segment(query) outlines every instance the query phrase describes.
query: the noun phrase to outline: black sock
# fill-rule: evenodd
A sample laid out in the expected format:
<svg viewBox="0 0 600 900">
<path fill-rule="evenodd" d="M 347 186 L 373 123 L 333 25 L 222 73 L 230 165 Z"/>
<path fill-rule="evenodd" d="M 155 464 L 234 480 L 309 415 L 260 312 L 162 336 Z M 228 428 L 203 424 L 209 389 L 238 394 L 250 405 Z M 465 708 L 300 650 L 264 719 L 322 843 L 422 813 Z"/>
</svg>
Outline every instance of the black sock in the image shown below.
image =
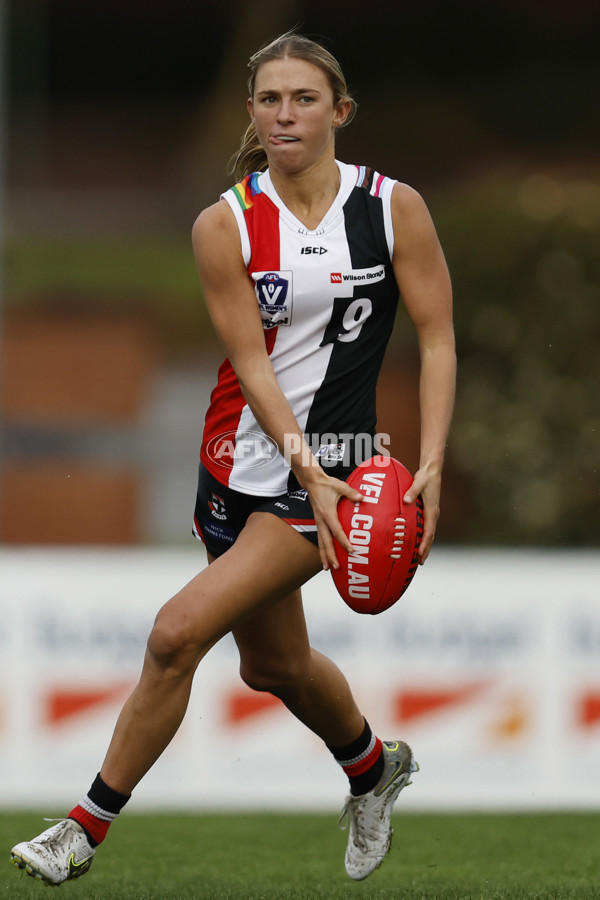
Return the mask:
<svg viewBox="0 0 600 900">
<path fill-rule="evenodd" d="M 365 719 L 365 726 L 359 738 L 344 747 L 328 747 L 349 778 L 351 794 L 355 796 L 366 793 L 375 787 L 382 775 L 384 766 L 382 743 L 372 732 L 370 727 Z"/>
<path fill-rule="evenodd" d="M 68 817 L 74 819 L 84 830 L 92 847 L 98 846 L 104 839 L 111 823 L 118 815 L 130 797 L 109 787 L 98 774 L 88 793 L 68 815 Z"/>
</svg>

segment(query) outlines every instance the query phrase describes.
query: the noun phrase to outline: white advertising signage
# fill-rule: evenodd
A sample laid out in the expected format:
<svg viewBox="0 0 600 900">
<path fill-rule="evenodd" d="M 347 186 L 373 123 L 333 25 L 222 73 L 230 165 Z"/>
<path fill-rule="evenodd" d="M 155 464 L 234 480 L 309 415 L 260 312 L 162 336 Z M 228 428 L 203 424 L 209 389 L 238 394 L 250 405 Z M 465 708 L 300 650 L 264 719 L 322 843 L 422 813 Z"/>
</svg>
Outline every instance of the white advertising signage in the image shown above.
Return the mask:
<svg viewBox="0 0 600 900">
<path fill-rule="evenodd" d="M 318 574 L 303 590 L 312 644 L 340 664 L 372 729 L 383 739 L 401 738 L 410 743 L 421 766 L 401 804 L 414 809 L 590 808 L 600 805 L 600 554 L 592 552 L 478 551 L 437 547 L 397 605 L 377 617 L 355 614 L 344 605 L 327 573 Z M 201 550 L 164 549 L 116 550 L 4 550 L 0 552 L 0 749 L 0 805 L 44 808 L 59 816 L 78 801 L 98 772 L 121 705 L 138 678 L 148 634 L 158 608 L 205 564 Z M 319 739 L 299 724 L 275 697 L 250 691 L 239 678 L 236 646 L 228 636 L 213 649 L 197 670 L 188 716 L 176 738 L 134 793 L 135 807 L 218 809 L 237 808 L 338 809 L 346 792 L 345 778 Z"/>
</svg>

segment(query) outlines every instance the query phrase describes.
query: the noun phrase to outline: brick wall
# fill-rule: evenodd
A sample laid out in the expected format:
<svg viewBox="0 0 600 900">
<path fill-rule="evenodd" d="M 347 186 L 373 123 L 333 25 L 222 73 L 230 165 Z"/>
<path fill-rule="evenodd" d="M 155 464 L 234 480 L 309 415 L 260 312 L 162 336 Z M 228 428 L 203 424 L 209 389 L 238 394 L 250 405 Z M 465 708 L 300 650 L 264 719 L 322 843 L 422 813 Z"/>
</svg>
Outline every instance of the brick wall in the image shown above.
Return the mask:
<svg viewBox="0 0 600 900">
<path fill-rule="evenodd" d="M 3 324 L 0 390 L 0 405 L 4 451 L 0 471 L 0 540 L 10 543 L 34 543 L 129 544 L 140 540 L 140 505 L 143 475 L 128 451 L 156 360 L 155 348 L 140 319 L 118 316 L 45 314 L 9 314 Z M 96 443 L 111 432 L 113 452 L 108 456 L 94 453 Z"/>
</svg>

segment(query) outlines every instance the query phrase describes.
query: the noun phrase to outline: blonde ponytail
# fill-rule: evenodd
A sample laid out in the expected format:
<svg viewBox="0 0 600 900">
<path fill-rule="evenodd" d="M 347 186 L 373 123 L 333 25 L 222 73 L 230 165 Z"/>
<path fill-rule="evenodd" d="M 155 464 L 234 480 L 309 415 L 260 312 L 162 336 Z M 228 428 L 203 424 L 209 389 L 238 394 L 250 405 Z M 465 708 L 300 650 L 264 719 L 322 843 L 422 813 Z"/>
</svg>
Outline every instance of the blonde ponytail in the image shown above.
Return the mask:
<svg viewBox="0 0 600 900">
<path fill-rule="evenodd" d="M 228 171 L 232 173 L 235 179 L 236 183 L 241 181 L 248 175 L 256 171 L 264 171 L 267 167 L 267 157 L 264 149 L 258 139 L 254 122 L 251 122 L 244 134 L 239 149 L 232 156 L 229 161 L 228 167 Z"/>
</svg>

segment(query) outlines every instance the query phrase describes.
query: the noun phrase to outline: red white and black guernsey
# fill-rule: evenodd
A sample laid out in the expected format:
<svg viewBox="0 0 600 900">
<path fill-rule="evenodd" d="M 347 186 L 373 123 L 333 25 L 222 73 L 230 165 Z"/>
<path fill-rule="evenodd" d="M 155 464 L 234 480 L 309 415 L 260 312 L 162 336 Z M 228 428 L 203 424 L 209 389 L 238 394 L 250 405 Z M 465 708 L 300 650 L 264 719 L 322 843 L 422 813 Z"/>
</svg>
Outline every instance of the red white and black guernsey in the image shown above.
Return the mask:
<svg viewBox="0 0 600 900">
<path fill-rule="evenodd" d="M 383 357 L 393 326 L 399 293 L 392 267 L 393 241 L 391 198 L 394 181 L 370 169 L 337 162 L 341 175 L 339 194 L 317 229 L 310 231 L 285 207 L 275 190 L 268 172 L 252 174 L 223 194 L 235 216 L 238 225 L 244 262 L 252 280 L 263 324 L 267 350 L 278 381 L 309 444 L 323 465 L 338 461 L 346 469 L 352 469 L 365 456 L 365 437 L 376 433 L 376 384 Z M 275 496 L 288 490 L 289 466 L 264 434 L 244 398 L 231 364 L 226 359 L 220 368 L 205 423 L 200 460 L 214 477 L 234 490 L 258 496 Z"/>
</svg>

